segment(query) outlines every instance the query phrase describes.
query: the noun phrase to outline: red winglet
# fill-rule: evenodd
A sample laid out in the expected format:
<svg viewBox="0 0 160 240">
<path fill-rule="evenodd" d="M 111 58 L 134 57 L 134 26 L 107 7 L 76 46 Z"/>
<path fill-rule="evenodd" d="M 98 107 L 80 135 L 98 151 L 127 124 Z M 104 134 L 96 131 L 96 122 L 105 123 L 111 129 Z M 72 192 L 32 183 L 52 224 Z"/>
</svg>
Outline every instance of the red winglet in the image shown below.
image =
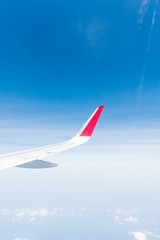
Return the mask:
<svg viewBox="0 0 160 240">
<path fill-rule="evenodd" d="M 91 118 L 89 122 L 85 128 L 80 135 L 81 136 L 86 136 L 90 137 L 91 136 L 94 129 L 98 120 L 103 109 L 104 105 L 102 105 L 98 107 L 95 113 L 92 118 Z"/>
</svg>

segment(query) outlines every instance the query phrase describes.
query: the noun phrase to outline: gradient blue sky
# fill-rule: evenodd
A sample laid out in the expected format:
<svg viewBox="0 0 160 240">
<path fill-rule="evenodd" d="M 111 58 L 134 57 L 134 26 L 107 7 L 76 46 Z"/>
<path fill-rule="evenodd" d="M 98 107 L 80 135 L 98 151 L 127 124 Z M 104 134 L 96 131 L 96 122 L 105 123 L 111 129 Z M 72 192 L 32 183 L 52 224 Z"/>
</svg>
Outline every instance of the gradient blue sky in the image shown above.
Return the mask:
<svg viewBox="0 0 160 240">
<path fill-rule="evenodd" d="M 113 1 L 109 0 L 53 1 L 17 1 L 0 1 L 0 110 L 1 114 L 0 125 L 0 151 L 4 152 L 29 147 L 49 144 L 72 137 L 98 105 L 104 103 L 105 107 L 94 135 L 89 143 L 76 149 L 52 157 L 53 161 L 59 163 L 59 168 L 38 171 L 13 168 L 0 173 L 1 186 L 0 217 L 0 239 L 26 240 L 45 239 L 102 239 L 127 239 L 144 240 L 160 238 L 158 201 L 160 203 L 160 196 L 158 191 L 160 183 L 159 173 L 160 115 L 160 66 L 160 0 L 121 0 Z"/>
<path fill-rule="evenodd" d="M 0 92 L 0 101 L 1 119 L 24 119 L 37 116 L 40 123 L 44 124 L 44 115 L 57 113 L 62 114 L 73 114 L 86 113 L 85 118 L 98 104 L 105 104 L 106 110 L 105 112 L 106 120 L 114 123 L 128 121 L 131 125 L 133 121 L 144 122 L 151 121 L 155 122 L 159 121 L 159 103 L 160 99 L 159 94 L 159 72 L 160 48 L 159 44 L 160 38 L 160 19 L 159 14 L 160 4 L 157 5 L 157 12 L 153 31 L 151 32 L 152 19 L 156 1 L 152 0 L 151 1 L 146 12 L 146 7 L 147 3 L 141 6 L 143 1 L 137 0 L 131 1 L 125 0 L 117 1 L 94 0 L 90 1 L 1 1 L 0 6 L 1 31 L 0 46 L 0 81 L 1 85 Z M 139 89 L 143 73 L 144 79 L 143 88 L 139 98 Z M 148 39 L 150 34 L 152 34 L 149 49 L 148 55 L 147 52 Z M 141 19 L 144 14 L 142 24 L 138 23 Z"/>
</svg>

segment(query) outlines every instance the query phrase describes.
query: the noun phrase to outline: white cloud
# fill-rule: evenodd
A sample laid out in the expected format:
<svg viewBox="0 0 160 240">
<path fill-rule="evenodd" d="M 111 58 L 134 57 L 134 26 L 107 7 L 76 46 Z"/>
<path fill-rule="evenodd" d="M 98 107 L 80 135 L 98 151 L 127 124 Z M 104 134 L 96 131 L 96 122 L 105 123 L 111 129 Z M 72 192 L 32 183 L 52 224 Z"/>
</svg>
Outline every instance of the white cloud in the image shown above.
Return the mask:
<svg viewBox="0 0 160 240">
<path fill-rule="evenodd" d="M 27 238 L 23 238 L 17 237 L 13 240 L 30 240 Z"/>
<path fill-rule="evenodd" d="M 130 216 L 130 217 L 124 219 L 125 222 L 133 223 L 137 223 L 138 221 L 137 217 Z"/>
<path fill-rule="evenodd" d="M 12 210 L 8 208 L 6 208 L 1 210 L 0 211 L 0 216 L 1 220 L 3 218 L 11 221 L 16 222 L 23 220 L 31 222 L 34 222 L 37 218 L 42 219 L 46 217 L 64 217 L 62 218 L 77 216 L 77 217 L 84 216 L 94 215 L 95 214 L 104 212 L 104 210 L 96 208 L 86 208 L 74 209 L 66 210 L 62 208 L 54 208 L 50 210 L 46 209 L 47 208 L 37 209 L 18 209 Z"/>
<path fill-rule="evenodd" d="M 115 216 L 114 220 L 115 218 L 115 221 L 117 221 L 119 220 L 119 216 Z"/>
<path fill-rule="evenodd" d="M 114 220 L 120 224 L 123 224 L 123 222 L 132 223 L 138 223 L 138 218 L 136 217 L 131 216 L 129 217 L 123 218 L 122 216 L 118 215 L 117 214 L 114 218 Z"/>
<path fill-rule="evenodd" d="M 142 232 L 131 232 L 128 234 L 133 235 L 135 240 L 147 240 L 149 237 L 149 240 L 151 236 L 153 240 L 153 238 L 156 239 L 160 239 L 160 234 L 156 234 L 152 232 L 146 231 Z"/>
<path fill-rule="evenodd" d="M 45 208 L 35 210 L 29 209 L 20 209 L 10 210 L 9 208 L 5 208 L 0 211 L 0 215 L 5 217 L 9 217 L 12 221 L 19 221 L 25 218 L 26 218 L 31 222 L 33 222 L 34 221 L 36 217 L 42 217 L 40 218 L 51 216 L 65 216 L 66 213 L 65 212 L 63 208 L 55 208 L 52 210 L 48 210 Z"/>
<path fill-rule="evenodd" d="M 127 223 L 138 223 L 138 218 L 135 216 L 132 215 L 138 214 L 138 210 L 134 209 L 128 210 L 120 209 L 116 209 L 115 212 L 114 220 L 118 223 L 120 224 Z"/>
<path fill-rule="evenodd" d="M 146 240 L 147 238 L 146 239 L 146 234 L 141 232 L 130 232 L 129 234 L 134 236 L 134 239 L 137 240 Z"/>
</svg>

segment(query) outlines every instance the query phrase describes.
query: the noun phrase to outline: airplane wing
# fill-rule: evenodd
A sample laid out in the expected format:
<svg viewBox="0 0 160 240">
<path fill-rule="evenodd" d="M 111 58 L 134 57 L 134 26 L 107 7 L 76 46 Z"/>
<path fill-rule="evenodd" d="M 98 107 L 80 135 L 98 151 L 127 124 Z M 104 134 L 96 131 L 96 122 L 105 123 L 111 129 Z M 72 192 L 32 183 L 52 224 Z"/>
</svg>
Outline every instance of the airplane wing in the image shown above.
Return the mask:
<svg viewBox="0 0 160 240">
<path fill-rule="evenodd" d="M 32 163 L 37 160 L 39 164 L 41 162 L 40 161 L 44 163 L 45 162 L 44 158 L 49 156 L 53 154 L 61 152 L 77 146 L 86 142 L 89 140 L 95 127 L 101 113 L 104 106 L 100 105 L 94 112 L 88 120 L 77 134 L 76 136 L 69 140 L 61 143 L 49 145 L 42 147 L 33 148 L 20 151 L 17 151 L 8 153 L 0 154 L 0 170 L 8 168 L 17 166 L 21 167 L 25 167 L 25 164 L 30 164 L 31 169 L 34 164 L 32 164 Z M 43 158 L 43 161 L 39 160 Z M 48 163 L 48 159 L 46 162 Z M 56 163 L 55 166 L 57 166 Z"/>
</svg>

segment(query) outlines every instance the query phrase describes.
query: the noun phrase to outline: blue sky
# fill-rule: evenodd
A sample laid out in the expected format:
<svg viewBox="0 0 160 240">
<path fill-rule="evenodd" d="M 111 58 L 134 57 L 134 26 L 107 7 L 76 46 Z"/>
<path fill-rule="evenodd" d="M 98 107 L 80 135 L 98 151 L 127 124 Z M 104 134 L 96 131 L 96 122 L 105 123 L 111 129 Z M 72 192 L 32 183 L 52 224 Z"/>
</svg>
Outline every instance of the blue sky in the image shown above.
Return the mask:
<svg viewBox="0 0 160 240">
<path fill-rule="evenodd" d="M 19 114 L 22 118 L 34 114 L 42 115 L 49 114 L 54 111 L 60 114 L 65 112 L 69 113 L 74 111 L 77 114 L 82 111 L 92 111 L 98 104 L 105 104 L 106 108 L 106 114 L 113 114 L 121 112 L 140 112 L 136 116 L 140 122 L 142 120 L 147 120 L 142 112 L 146 113 L 148 118 L 152 118 L 153 121 L 159 120 L 159 62 L 160 51 L 159 42 L 160 33 L 159 26 L 160 21 L 158 12 L 160 7 L 158 3 L 156 9 L 157 13 L 155 19 L 154 27 L 151 32 L 151 28 L 156 1 L 152 0 L 149 4 L 142 1 L 98 1 L 93 1 L 49 1 L 1 1 L 1 12 L 0 16 L 1 20 L 0 59 L 1 67 L 0 72 L 1 90 L 1 111 L 3 114 L 2 118 L 19 118 Z M 139 98 L 139 88 L 141 80 L 143 74 L 144 78 L 143 88 Z M 146 52 L 150 34 L 151 38 L 148 55 Z M 148 4 L 148 12 L 146 9 Z M 114 117 L 110 121 L 114 121 Z"/>
<path fill-rule="evenodd" d="M 5 152 L 35 146 L 39 146 L 56 142 L 72 137 L 81 127 L 98 105 L 104 103 L 105 107 L 93 137 L 88 144 L 52 157 L 53 161 L 59 164 L 58 168 L 36 171 L 15 168 L 6 170 L 0 173 L 1 191 L 0 222 L 0 239 L 26 240 L 45 239 L 47 234 L 47 238 L 62 239 L 120 239 L 147 240 L 160 238 L 158 201 L 160 203 L 160 196 L 158 191 L 160 182 L 159 174 L 160 112 L 160 83 L 159 79 L 160 73 L 160 4 L 159 0 L 122 0 L 54 1 L 2 1 L 0 3 L 0 110 L 1 114 L 0 125 L 0 151 Z"/>
</svg>

